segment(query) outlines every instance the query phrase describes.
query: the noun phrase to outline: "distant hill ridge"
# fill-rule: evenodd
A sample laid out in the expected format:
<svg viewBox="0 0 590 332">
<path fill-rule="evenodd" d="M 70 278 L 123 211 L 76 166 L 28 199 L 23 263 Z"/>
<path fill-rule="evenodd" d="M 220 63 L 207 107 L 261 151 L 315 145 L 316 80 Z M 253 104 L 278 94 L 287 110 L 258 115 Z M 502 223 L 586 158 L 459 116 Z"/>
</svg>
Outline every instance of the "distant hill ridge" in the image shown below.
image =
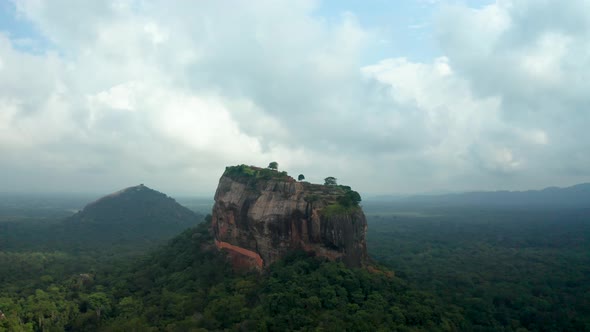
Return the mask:
<svg viewBox="0 0 590 332">
<path fill-rule="evenodd" d="M 102 197 L 93 202 L 89 203 L 84 209 L 75 214 L 66 221 L 71 222 L 96 222 L 104 224 L 109 224 L 117 222 L 145 224 L 149 222 L 184 223 L 187 218 L 193 219 L 196 216 L 194 212 L 179 204 L 172 198 L 163 193 L 159 192 L 141 184 L 137 186 L 129 187 Z"/>
<path fill-rule="evenodd" d="M 187 228 L 195 226 L 202 220 L 201 216 L 181 205 L 165 194 L 142 185 L 129 187 L 102 197 L 93 202 L 87 204 L 85 208 L 68 218 L 64 222 L 65 232 L 76 235 L 81 240 L 95 241 L 97 242 L 104 241 L 115 244 L 123 244 L 134 242 L 152 243 L 170 238 Z"/>
<path fill-rule="evenodd" d="M 135 191 L 142 191 L 142 190 L 158 192 L 156 191 L 144 186 L 143 184 L 139 184 L 141 185 L 125 188 L 120 190 L 104 196 L 99 198 L 97 200 L 87 204 L 87 207 L 98 204 L 100 204 L 100 202 L 114 198 L 123 194 L 128 193 Z"/>
<path fill-rule="evenodd" d="M 584 183 L 564 188 L 554 187 L 550 187 L 540 190 L 514 191 L 480 191 L 439 195 L 423 195 L 408 197 L 398 200 L 401 202 L 424 203 L 446 205 L 464 205 L 517 206 L 536 206 L 559 207 L 586 207 L 590 208 L 590 183 Z"/>
</svg>

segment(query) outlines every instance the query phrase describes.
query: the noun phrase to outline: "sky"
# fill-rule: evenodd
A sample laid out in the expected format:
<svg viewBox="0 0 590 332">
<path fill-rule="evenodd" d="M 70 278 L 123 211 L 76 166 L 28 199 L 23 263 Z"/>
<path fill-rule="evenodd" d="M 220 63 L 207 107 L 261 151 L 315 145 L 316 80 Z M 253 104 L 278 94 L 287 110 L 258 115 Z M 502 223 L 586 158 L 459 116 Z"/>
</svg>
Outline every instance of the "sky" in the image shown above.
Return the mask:
<svg viewBox="0 0 590 332">
<path fill-rule="evenodd" d="M 0 0 L 0 192 L 86 192 L 107 193 L 140 183 L 170 194 L 212 196 L 225 166 L 240 164 L 267 166 L 272 160 L 294 177 L 303 173 L 308 181 L 320 183 L 330 175 L 365 195 L 494 190 L 518 190 L 570 185 L 590 181 L 590 2 L 586 0 L 508 0 L 486 1 L 402 0 L 336 0 L 174 1 L 128 0 L 96 1 L 52 0 Z"/>
</svg>

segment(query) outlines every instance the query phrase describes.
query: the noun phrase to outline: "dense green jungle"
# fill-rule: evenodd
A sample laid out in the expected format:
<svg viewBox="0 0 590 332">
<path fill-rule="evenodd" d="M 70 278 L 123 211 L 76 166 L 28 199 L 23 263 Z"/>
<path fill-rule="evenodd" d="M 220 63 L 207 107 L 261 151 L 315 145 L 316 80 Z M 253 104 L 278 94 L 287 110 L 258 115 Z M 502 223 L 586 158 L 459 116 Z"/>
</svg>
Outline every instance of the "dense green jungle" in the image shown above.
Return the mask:
<svg viewBox="0 0 590 332">
<path fill-rule="evenodd" d="M 439 206 L 397 201 L 367 200 L 362 203 L 368 219 L 367 249 L 376 266 L 369 269 L 347 269 L 341 263 L 326 261 L 298 251 L 261 273 L 233 272 L 223 254 L 214 249 L 209 229 L 210 201 L 185 198 L 178 201 L 199 213 L 201 222 L 172 232 L 170 228 L 145 230 L 147 235 L 122 237 L 123 241 L 112 243 L 104 232 L 63 232 L 62 220 L 90 200 L 77 197 L 2 197 L 0 208 L 0 331 L 440 331 L 590 331 L 590 208 Z M 137 231 L 130 228 L 118 230 L 123 234 Z"/>
</svg>

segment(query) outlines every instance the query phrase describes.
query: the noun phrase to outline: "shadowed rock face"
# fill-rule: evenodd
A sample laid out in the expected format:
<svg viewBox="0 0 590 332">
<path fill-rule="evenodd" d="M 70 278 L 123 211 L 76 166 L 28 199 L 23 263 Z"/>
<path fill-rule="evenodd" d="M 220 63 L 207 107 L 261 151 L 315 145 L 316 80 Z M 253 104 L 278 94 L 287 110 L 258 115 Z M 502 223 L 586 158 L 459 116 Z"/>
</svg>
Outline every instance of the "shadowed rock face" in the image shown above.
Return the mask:
<svg viewBox="0 0 590 332">
<path fill-rule="evenodd" d="M 261 269 L 283 257 L 288 252 L 300 249 L 334 260 L 340 260 L 350 267 L 364 266 L 367 260 L 365 236 L 367 225 L 365 217 L 360 207 L 335 210 L 326 209 L 330 204 L 333 208 L 337 198 L 344 193 L 344 189 L 336 186 L 325 186 L 295 181 L 287 176 L 268 178 L 228 175 L 227 170 L 220 180 L 215 196 L 215 203 L 212 215 L 212 227 L 218 248 L 228 249 L 235 267 L 249 267 L 254 266 Z"/>
</svg>

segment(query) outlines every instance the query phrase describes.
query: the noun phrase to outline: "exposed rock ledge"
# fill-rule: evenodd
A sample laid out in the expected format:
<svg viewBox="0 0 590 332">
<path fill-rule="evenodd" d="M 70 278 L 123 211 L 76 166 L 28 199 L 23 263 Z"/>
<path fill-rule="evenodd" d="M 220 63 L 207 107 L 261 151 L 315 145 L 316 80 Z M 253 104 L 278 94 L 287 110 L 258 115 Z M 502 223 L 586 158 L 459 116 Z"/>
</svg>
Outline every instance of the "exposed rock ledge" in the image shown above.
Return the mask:
<svg viewBox="0 0 590 332">
<path fill-rule="evenodd" d="M 284 173 L 248 166 L 227 167 L 220 180 L 215 196 L 215 203 L 212 215 L 212 228 L 218 248 L 228 250 L 234 266 L 247 266 L 261 269 L 283 257 L 290 251 L 301 249 L 332 260 L 340 260 L 350 267 L 366 266 L 367 258 L 365 237 L 367 226 L 366 219 L 360 205 L 340 205 L 338 200 L 351 191 L 349 187 L 341 186 L 329 186 L 298 182 Z"/>
</svg>

